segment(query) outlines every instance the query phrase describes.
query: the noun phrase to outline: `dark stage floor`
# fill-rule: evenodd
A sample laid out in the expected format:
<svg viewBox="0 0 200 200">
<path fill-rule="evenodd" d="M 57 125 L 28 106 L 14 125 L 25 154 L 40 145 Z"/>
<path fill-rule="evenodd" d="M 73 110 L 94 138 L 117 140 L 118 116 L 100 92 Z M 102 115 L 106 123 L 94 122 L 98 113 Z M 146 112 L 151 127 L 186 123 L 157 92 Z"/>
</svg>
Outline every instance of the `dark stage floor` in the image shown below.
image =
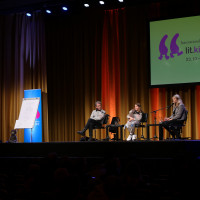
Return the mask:
<svg viewBox="0 0 200 200">
<path fill-rule="evenodd" d="M 7 143 L 0 143 L 0 157 L 44 157 L 48 155 L 48 153 L 55 152 L 59 156 L 66 155 L 70 157 L 104 157 L 109 156 L 127 157 L 132 156 L 148 158 L 168 158 L 180 156 L 193 156 L 197 157 L 200 156 L 200 140 L 166 140 L 162 141 L 145 141 L 123 142 L 104 142 L 100 141 L 90 142 L 60 142 L 38 143 L 13 143 L 15 144 Z"/>
<path fill-rule="evenodd" d="M 95 191 L 96 185 L 99 187 L 103 184 L 105 191 L 114 191 L 110 195 L 124 195 L 124 199 L 128 200 L 133 199 L 141 200 L 152 199 L 174 200 L 185 199 L 195 199 L 198 194 L 200 174 L 199 172 L 200 166 L 200 140 L 165 140 L 163 141 L 145 141 L 123 142 L 104 142 L 100 141 L 90 142 L 61 142 L 39 143 L 14 143 L 16 144 L 4 143 L 0 143 L 0 175 L 1 181 L 4 180 L 5 190 L 10 191 L 3 195 L 8 199 L 17 199 L 21 200 L 38 198 L 45 199 L 59 199 L 57 195 L 59 194 L 69 195 L 71 191 L 83 198 L 76 198 L 84 200 L 92 193 L 97 194 L 98 198 L 93 197 L 89 199 L 99 199 L 99 193 Z M 55 193 L 55 185 L 64 180 L 64 193 Z M 33 184 L 27 185 L 30 180 L 33 180 Z M 70 175 L 66 177 L 66 170 Z M 118 198 L 109 198 L 113 200 Z M 40 181 L 37 183 L 38 177 Z"/>
</svg>

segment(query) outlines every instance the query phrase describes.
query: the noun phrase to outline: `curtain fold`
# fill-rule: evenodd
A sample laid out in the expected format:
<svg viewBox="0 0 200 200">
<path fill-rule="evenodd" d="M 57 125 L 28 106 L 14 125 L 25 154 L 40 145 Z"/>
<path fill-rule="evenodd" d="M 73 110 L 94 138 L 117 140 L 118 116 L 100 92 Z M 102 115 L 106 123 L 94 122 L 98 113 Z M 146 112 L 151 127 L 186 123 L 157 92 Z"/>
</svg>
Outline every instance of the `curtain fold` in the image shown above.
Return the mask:
<svg viewBox="0 0 200 200">
<path fill-rule="evenodd" d="M 51 17 L 46 19 L 47 62 L 48 72 L 48 85 L 49 135 L 51 141 L 72 141 L 79 140 L 80 136 L 76 132 L 84 127 L 94 107 L 95 101 L 101 98 L 101 58 L 100 60 L 101 52 L 101 37 L 100 37 L 102 30 L 101 28 L 103 13 L 99 13 L 98 17 L 94 12 L 83 16 L 76 15 L 69 17 L 57 18 Z M 95 17 L 91 17 L 92 13 Z"/>
<path fill-rule="evenodd" d="M 3 142 L 7 141 L 9 138 L 11 130 L 14 129 L 15 121 L 18 119 L 25 88 L 26 89 L 37 89 L 41 88 L 43 93 L 47 93 L 46 58 L 45 40 L 44 39 L 45 34 L 43 17 L 39 14 L 33 14 L 31 18 L 27 18 L 25 14 L 16 14 L 18 15 L 1 16 L 1 27 L 0 31 L 2 42 L 0 43 L 1 67 L 0 79 L 1 87 L 0 93 L 1 105 L 0 103 L 1 116 L 0 120 L 1 126 L 1 138 Z M 23 130 L 19 130 L 17 136 L 19 142 L 23 142 Z M 43 127 L 44 136 L 48 131 L 48 124 L 46 123 Z M 47 116 L 47 111 L 43 117 Z"/>
<path fill-rule="evenodd" d="M 183 131 L 183 136 L 198 139 L 199 135 L 198 121 L 199 119 L 197 110 L 198 104 L 199 93 L 195 86 L 181 87 L 149 88 L 149 74 L 148 23 L 147 19 L 151 16 L 151 18 L 159 18 L 163 7 L 158 3 L 147 5 L 139 5 L 135 7 L 102 11 L 98 10 L 94 12 L 85 12 L 80 15 L 73 16 L 69 18 L 48 19 L 46 29 L 47 43 L 47 58 L 48 76 L 48 80 L 49 110 L 50 135 L 51 141 L 76 141 L 81 138 L 76 132 L 84 127 L 94 107 L 95 100 L 102 100 L 103 107 L 110 116 L 110 120 L 116 116 L 120 117 L 120 124 L 126 123 L 126 116 L 129 110 L 133 108 L 136 102 L 141 102 L 143 111 L 149 113 L 149 119 L 148 123 L 154 123 L 155 116 L 158 124 L 165 117 L 171 115 L 172 109 L 164 109 L 156 112 L 156 116 L 151 112 L 171 104 L 173 95 L 177 93 L 181 95 L 186 106 L 189 111 L 187 124 Z M 105 138 L 105 132 L 98 132 L 97 139 Z M 153 137 L 155 133 L 155 127 L 150 127 L 150 137 Z M 170 136 L 166 131 L 164 137 L 166 138 Z M 196 100 L 194 102 L 192 96 L 196 96 Z M 156 133 L 158 137 L 158 127 Z M 53 42 L 50 38 L 54 38 Z"/>
</svg>

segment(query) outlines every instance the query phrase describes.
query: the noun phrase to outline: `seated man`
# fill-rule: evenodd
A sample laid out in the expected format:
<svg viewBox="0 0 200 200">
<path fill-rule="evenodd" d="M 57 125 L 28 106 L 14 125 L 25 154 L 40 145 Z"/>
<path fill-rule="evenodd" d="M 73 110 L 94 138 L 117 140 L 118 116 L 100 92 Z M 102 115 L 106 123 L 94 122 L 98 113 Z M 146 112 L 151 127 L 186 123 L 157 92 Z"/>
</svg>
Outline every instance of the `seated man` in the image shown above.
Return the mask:
<svg viewBox="0 0 200 200">
<path fill-rule="evenodd" d="M 160 125 L 159 130 L 159 134 L 161 141 L 163 138 L 163 127 L 167 130 L 168 130 L 171 135 L 172 135 L 174 139 L 176 135 L 177 139 L 178 138 L 180 137 L 178 133 L 174 128 L 174 126 L 183 125 L 183 124 L 187 117 L 186 110 L 184 105 L 179 95 L 177 94 L 172 97 L 173 103 L 173 113 L 169 118 L 165 118 L 165 121 L 161 122 Z"/>
<path fill-rule="evenodd" d="M 95 104 L 96 110 L 93 110 L 91 114 L 90 118 L 89 118 L 87 123 L 82 131 L 78 131 L 77 133 L 82 135 L 85 136 L 85 132 L 88 128 L 89 130 L 89 140 L 87 141 L 92 141 L 93 139 L 92 140 L 93 134 L 93 129 L 97 124 L 97 126 L 101 126 L 103 124 L 103 120 L 105 116 L 105 112 L 106 113 L 102 108 L 102 105 L 100 101 L 96 101 Z"/>
</svg>

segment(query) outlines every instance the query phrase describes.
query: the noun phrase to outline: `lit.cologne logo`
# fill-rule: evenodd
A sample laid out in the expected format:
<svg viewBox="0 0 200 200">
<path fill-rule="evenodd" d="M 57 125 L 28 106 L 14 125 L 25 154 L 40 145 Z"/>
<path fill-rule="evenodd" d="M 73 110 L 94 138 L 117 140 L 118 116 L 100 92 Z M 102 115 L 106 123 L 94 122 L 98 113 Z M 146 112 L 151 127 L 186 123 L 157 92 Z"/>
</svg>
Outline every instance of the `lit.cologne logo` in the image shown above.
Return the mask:
<svg viewBox="0 0 200 200">
<path fill-rule="evenodd" d="M 172 59 L 174 56 L 174 54 L 178 54 L 176 55 L 179 56 L 183 54 L 183 51 L 181 51 L 180 52 L 179 47 L 176 42 L 179 36 L 179 33 L 176 33 L 172 39 L 171 41 L 170 48 L 171 52 L 170 53 L 170 57 L 168 55 L 168 49 L 165 43 L 168 37 L 168 35 L 167 34 L 163 36 L 163 37 L 160 42 L 159 46 L 160 56 L 159 55 L 158 59 L 162 60 L 162 59 L 164 55 L 167 61 L 171 56 Z"/>
</svg>

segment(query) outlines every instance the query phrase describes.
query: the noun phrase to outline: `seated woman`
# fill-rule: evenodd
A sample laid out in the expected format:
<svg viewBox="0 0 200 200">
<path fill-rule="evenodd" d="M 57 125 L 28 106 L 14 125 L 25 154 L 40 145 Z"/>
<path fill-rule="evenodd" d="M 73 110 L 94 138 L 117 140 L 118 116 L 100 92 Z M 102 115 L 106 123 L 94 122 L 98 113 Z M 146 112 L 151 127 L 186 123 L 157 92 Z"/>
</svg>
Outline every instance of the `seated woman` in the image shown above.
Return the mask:
<svg viewBox="0 0 200 200">
<path fill-rule="evenodd" d="M 127 115 L 128 121 L 125 126 L 126 127 L 123 127 L 128 129 L 130 133 L 127 139 L 127 141 L 135 140 L 137 137 L 138 136 L 134 134 L 135 129 L 135 125 L 138 124 L 140 124 L 141 118 L 142 120 L 142 115 L 143 111 L 141 109 L 141 105 L 140 103 L 136 103 L 135 106 L 135 108 L 129 111 L 129 114 Z"/>
</svg>

